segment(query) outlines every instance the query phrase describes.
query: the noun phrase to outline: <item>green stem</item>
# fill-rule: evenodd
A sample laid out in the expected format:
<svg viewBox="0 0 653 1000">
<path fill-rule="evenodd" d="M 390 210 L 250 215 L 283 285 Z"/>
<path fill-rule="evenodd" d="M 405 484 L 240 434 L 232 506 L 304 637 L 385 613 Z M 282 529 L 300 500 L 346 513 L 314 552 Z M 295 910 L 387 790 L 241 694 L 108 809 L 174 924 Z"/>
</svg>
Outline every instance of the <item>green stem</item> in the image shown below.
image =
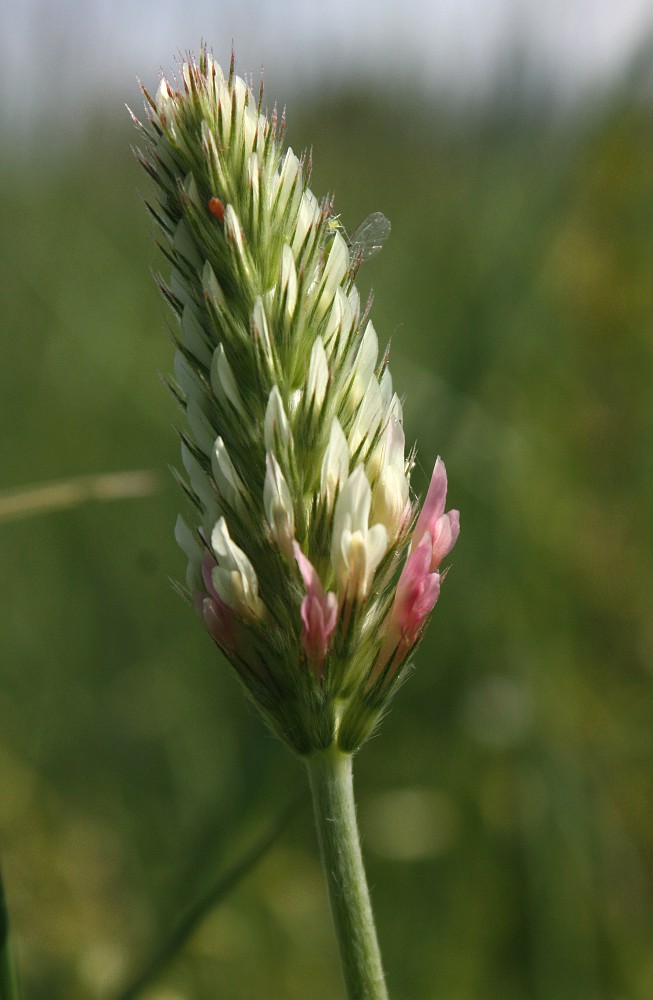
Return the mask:
<svg viewBox="0 0 653 1000">
<path fill-rule="evenodd" d="M 353 793 L 352 758 L 333 745 L 329 749 L 315 753 L 306 759 L 313 796 L 315 816 L 323 864 L 326 876 L 333 919 L 340 952 L 343 974 L 349 1000 L 387 1000 L 387 993 L 360 846 Z"/>
</svg>

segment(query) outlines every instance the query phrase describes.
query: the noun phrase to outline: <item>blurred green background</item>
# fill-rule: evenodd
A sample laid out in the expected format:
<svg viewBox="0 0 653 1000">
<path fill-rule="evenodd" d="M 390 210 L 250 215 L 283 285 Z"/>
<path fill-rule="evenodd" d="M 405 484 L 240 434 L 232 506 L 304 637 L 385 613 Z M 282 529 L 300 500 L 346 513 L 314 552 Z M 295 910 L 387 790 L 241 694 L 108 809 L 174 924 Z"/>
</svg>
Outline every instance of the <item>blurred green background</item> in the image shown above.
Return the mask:
<svg viewBox="0 0 653 1000">
<path fill-rule="evenodd" d="M 289 115 L 288 139 L 295 149 L 313 145 L 315 193 L 333 192 L 347 229 L 380 208 L 393 222 L 385 252 L 362 269 L 361 286 L 376 288 L 372 316 L 382 342 L 392 339 L 392 375 L 405 400 L 407 439 L 420 445 L 415 490 L 424 491 L 436 453 L 447 461 L 451 503 L 462 511 L 462 535 L 416 669 L 382 728 L 357 759 L 358 812 L 392 1000 L 649 1000 L 653 994 L 653 735 L 652 664 L 653 121 L 650 107 L 630 80 L 602 101 L 556 116 L 546 102 L 497 92 L 473 109 L 439 107 L 412 96 L 348 93 Z M 1 490 L 96 473 L 149 470 L 158 484 L 148 495 L 32 513 L 8 506 L 0 523 L 0 585 L 3 598 L 0 704 L 0 852 L 27 1000 L 115 998 L 188 905 L 265 833 L 305 784 L 301 766 L 267 734 L 201 628 L 168 583 L 185 569 L 171 532 L 182 499 L 167 469 L 177 463 L 176 410 L 156 374 L 172 368 L 167 316 L 147 269 L 162 267 L 138 193 L 149 188 L 128 151 L 136 136 L 120 109 L 100 106 L 65 149 L 50 139 L 2 154 L 0 200 L 5 261 L 0 275 L 3 324 L 0 405 Z M 256 868 L 212 911 L 147 994 L 147 1000 L 331 1000 L 343 994 L 309 806 L 305 801 Z"/>
</svg>

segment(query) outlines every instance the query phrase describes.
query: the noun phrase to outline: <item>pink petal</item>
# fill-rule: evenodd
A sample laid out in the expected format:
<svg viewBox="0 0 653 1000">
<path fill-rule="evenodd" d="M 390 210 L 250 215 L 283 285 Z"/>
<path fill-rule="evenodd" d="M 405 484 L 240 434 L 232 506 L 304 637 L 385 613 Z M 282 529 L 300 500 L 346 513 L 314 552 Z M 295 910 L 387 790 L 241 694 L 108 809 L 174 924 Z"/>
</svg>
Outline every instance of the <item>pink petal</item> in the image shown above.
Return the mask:
<svg viewBox="0 0 653 1000">
<path fill-rule="evenodd" d="M 436 462 L 428 492 L 414 529 L 413 537 L 420 545 L 427 531 L 431 538 L 432 550 L 430 567 L 432 571 L 438 569 L 442 561 L 452 549 L 458 537 L 460 528 L 460 515 L 456 509 L 445 513 L 447 485 L 446 468 L 439 457 Z"/>
<path fill-rule="evenodd" d="M 460 527 L 459 519 L 460 519 L 459 511 L 452 510 L 440 517 L 435 524 L 432 536 L 432 553 L 431 568 L 438 568 L 443 560 L 453 548 L 459 535 Z"/>
<path fill-rule="evenodd" d="M 338 610 L 337 596 L 331 592 L 325 593 L 317 572 L 309 560 L 302 552 L 298 544 L 294 541 L 293 550 L 308 592 L 302 601 L 300 612 L 303 625 L 301 640 L 303 649 L 318 678 L 322 676 L 323 661 L 326 654 L 329 639 L 336 625 Z"/>
<path fill-rule="evenodd" d="M 221 647 L 226 650 L 233 649 L 235 642 L 235 620 L 232 610 L 217 597 L 205 597 L 202 603 L 202 616 L 204 624 L 212 639 Z"/>
<path fill-rule="evenodd" d="M 233 649 L 236 643 L 236 636 L 237 624 L 233 611 L 219 596 L 214 587 L 212 579 L 212 573 L 217 564 L 215 559 L 208 551 L 204 556 L 202 564 L 202 577 L 208 596 L 196 595 L 195 603 L 206 628 L 213 640 L 225 650 Z"/>
<path fill-rule="evenodd" d="M 426 533 L 417 547 L 409 556 L 398 582 L 396 594 L 391 616 L 392 622 L 409 646 L 414 641 L 421 626 L 437 601 L 440 590 L 440 577 L 438 573 L 431 573 L 431 536 Z"/>
<path fill-rule="evenodd" d="M 433 535 L 433 528 L 438 519 L 444 514 L 447 489 L 447 480 L 446 469 L 442 461 L 439 457 L 436 461 L 428 491 L 414 530 L 414 538 L 420 540 L 427 530 Z"/>
<path fill-rule="evenodd" d="M 416 548 L 412 550 L 403 568 L 397 584 L 395 600 L 395 605 L 404 603 L 416 586 L 419 587 L 421 582 L 430 571 L 430 567 L 432 546 L 430 533 L 426 532 Z"/>
<path fill-rule="evenodd" d="M 441 581 L 440 574 L 436 573 L 430 573 L 423 582 L 422 588 L 413 605 L 410 619 L 414 632 L 418 630 L 432 610 L 439 597 Z"/>
<path fill-rule="evenodd" d="M 324 592 L 318 575 L 310 560 L 305 556 L 297 542 L 293 540 L 293 551 L 306 587 L 309 592 Z"/>
</svg>

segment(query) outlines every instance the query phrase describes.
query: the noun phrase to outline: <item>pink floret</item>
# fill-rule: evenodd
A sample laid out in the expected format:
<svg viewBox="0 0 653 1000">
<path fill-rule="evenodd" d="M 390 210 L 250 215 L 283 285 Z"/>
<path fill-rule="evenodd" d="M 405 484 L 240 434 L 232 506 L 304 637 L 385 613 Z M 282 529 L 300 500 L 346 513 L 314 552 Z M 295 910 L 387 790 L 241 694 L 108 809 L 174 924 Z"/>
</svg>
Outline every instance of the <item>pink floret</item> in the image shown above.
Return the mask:
<svg viewBox="0 0 653 1000">
<path fill-rule="evenodd" d="M 437 570 L 443 560 L 453 549 L 460 531 L 460 511 L 454 510 L 445 513 L 447 486 L 447 476 L 444 464 L 439 457 L 436 462 L 427 494 L 415 527 L 413 537 L 419 546 L 423 540 L 427 531 L 431 539 L 431 551 L 430 570 Z"/>
<path fill-rule="evenodd" d="M 438 598 L 440 590 L 440 575 L 431 571 L 431 540 L 427 531 L 418 545 L 409 555 L 398 582 L 395 598 L 391 614 L 391 621 L 407 646 L 412 645 L 416 638 L 423 623 L 432 610 Z"/>
<path fill-rule="evenodd" d="M 202 576 L 208 596 L 203 596 L 199 605 L 199 610 L 205 626 L 211 637 L 217 644 L 226 650 L 232 649 L 235 641 L 236 623 L 232 609 L 222 601 L 215 589 L 212 579 L 212 571 L 218 563 L 208 551 L 203 558 L 202 567 Z"/>
<path fill-rule="evenodd" d="M 316 570 L 295 541 L 292 546 L 307 592 L 302 602 L 300 612 L 303 625 L 301 640 L 304 651 L 318 678 L 322 676 L 324 660 L 330 637 L 335 627 L 338 613 L 338 604 L 336 595 L 332 592 L 325 593 Z"/>
</svg>

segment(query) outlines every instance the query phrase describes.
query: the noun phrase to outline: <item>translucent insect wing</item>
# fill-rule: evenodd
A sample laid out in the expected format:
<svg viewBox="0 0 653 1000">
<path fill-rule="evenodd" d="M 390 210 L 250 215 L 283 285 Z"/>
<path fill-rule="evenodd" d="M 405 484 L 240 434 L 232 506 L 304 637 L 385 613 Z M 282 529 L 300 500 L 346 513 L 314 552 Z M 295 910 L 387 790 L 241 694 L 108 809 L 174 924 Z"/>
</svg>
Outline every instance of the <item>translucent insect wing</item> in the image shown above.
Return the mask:
<svg viewBox="0 0 653 1000">
<path fill-rule="evenodd" d="M 365 261 L 376 255 L 381 249 L 391 231 L 391 222 L 380 212 L 374 212 L 367 216 L 351 235 L 349 246 L 350 252 L 350 258 L 353 263 Z"/>
</svg>

